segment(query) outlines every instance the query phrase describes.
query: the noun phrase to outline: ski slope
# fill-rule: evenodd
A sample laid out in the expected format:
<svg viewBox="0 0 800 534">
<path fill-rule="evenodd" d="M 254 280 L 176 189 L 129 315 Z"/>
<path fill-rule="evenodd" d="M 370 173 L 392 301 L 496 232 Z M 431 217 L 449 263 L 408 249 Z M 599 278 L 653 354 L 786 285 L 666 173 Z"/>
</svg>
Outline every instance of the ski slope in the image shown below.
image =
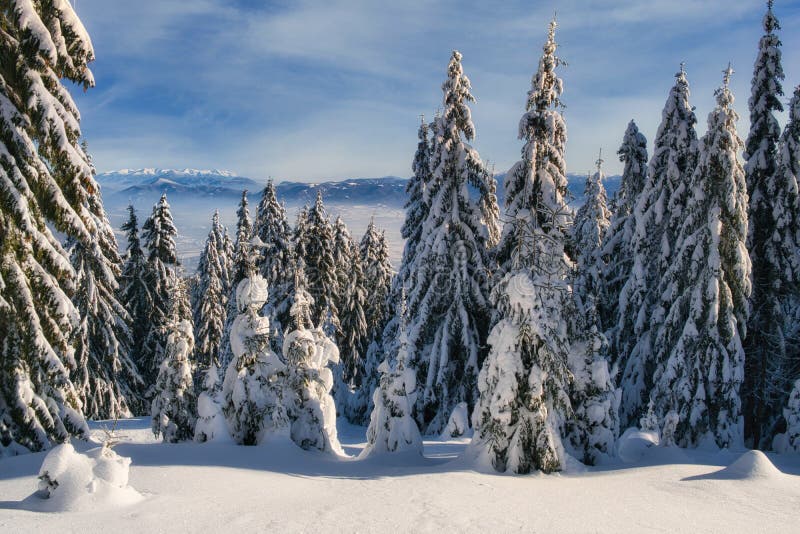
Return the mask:
<svg viewBox="0 0 800 534">
<path fill-rule="evenodd" d="M 565 473 L 550 475 L 510 476 L 479 472 L 461 457 L 469 439 L 425 440 L 425 456 L 386 455 L 362 461 L 307 452 L 290 445 L 249 447 L 211 444 L 164 445 L 154 440 L 147 417 L 120 422 L 124 442 L 114 450 L 133 459 L 129 484 L 145 497 L 135 504 L 105 505 L 91 511 L 51 513 L 33 512 L 38 470 L 45 453 L 0 459 L 0 532 L 358 532 L 711 532 L 798 532 L 800 521 L 800 455 L 767 455 L 757 452 L 718 452 L 647 446 L 648 442 L 633 434 L 623 442 L 626 461 L 595 468 L 572 467 Z M 364 447 L 364 428 L 340 424 L 340 437 L 347 453 L 354 456 Z M 87 450 L 96 444 L 75 443 L 77 450 Z M 92 432 L 101 437 L 102 423 L 94 423 Z"/>
</svg>

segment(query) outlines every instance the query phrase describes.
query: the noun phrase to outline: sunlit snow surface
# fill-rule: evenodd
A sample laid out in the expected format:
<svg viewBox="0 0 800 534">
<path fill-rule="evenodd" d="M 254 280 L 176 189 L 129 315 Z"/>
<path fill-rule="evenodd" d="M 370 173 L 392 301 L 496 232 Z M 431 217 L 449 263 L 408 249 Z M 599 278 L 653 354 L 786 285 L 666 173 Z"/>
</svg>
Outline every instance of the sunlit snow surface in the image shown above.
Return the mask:
<svg viewBox="0 0 800 534">
<path fill-rule="evenodd" d="M 45 453 L 0 459 L 0 532 L 393 532 L 691 532 L 797 532 L 800 495 L 800 455 L 716 452 L 648 447 L 648 436 L 638 432 L 626 446 L 626 462 L 554 475 L 509 476 L 478 472 L 460 457 L 469 439 L 425 440 L 425 457 L 390 454 L 362 461 L 303 451 L 292 445 L 252 447 L 210 444 L 163 444 L 153 439 L 147 418 L 119 422 L 123 442 L 114 450 L 132 458 L 129 484 L 145 497 L 137 503 L 91 511 L 45 513 L 26 510 L 24 501 L 37 489 L 37 475 Z M 338 432 L 347 454 L 356 455 L 364 446 L 365 428 L 340 423 Z M 93 434 L 101 436 L 103 423 L 92 423 Z M 79 452 L 97 445 L 75 442 Z"/>
</svg>

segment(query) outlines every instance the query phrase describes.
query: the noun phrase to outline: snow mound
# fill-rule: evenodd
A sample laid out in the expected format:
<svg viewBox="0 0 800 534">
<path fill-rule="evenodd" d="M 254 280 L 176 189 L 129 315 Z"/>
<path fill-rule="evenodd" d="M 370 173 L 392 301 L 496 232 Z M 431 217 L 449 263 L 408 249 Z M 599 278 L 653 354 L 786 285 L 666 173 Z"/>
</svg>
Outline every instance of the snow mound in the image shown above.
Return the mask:
<svg viewBox="0 0 800 534">
<path fill-rule="evenodd" d="M 469 424 L 468 407 L 466 402 L 461 402 L 455 406 L 450 416 L 447 424 L 440 436 L 443 439 L 458 437 L 465 435 L 470 429 Z"/>
<path fill-rule="evenodd" d="M 782 477 L 782 474 L 762 451 L 752 450 L 741 455 L 737 460 L 727 467 L 716 473 L 718 477 L 722 478 L 742 480 L 767 479 L 773 479 Z"/>
<path fill-rule="evenodd" d="M 55 446 L 45 457 L 39 472 L 39 489 L 25 501 L 26 507 L 34 510 L 50 512 L 92 510 L 130 505 L 142 500 L 142 496 L 128 485 L 128 479 L 131 459 L 120 456 L 110 448 L 100 447 L 92 449 L 83 454 L 77 452 L 70 443 Z"/>
<path fill-rule="evenodd" d="M 622 462 L 631 463 L 640 461 L 647 451 L 653 447 L 659 445 L 659 438 L 657 433 L 653 431 L 640 430 L 636 428 L 628 428 L 619 439 L 617 442 L 617 455 Z"/>
</svg>

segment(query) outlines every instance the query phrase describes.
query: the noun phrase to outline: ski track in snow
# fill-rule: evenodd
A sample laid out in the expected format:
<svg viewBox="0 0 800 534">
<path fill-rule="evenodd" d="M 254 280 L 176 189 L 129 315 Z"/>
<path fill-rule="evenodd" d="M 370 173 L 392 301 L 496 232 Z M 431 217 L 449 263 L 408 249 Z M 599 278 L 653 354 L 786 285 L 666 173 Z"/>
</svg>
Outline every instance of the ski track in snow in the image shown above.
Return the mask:
<svg viewBox="0 0 800 534">
<path fill-rule="evenodd" d="M 343 532 L 513 532 L 797 532 L 800 497 L 800 456 L 656 448 L 641 448 L 637 461 L 554 475 L 511 476 L 477 472 L 459 456 L 470 441 L 466 438 L 446 440 L 428 438 L 425 442 L 425 457 L 391 454 L 359 460 L 303 451 L 293 445 L 243 446 L 187 443 L 172 445 L 157 442 L 149 429 L 149 417 L 120 421 L 117 429 L 124 439 L 114 450 L 133 459 L 129 484 L 146 497 L 138 504 L 90 512 L 42 513 L 19 509 L 36 488 L 36 475 L 46 453 L 31 454 L 0 460 L 0 532 L 155 532 L 320 531 Z M 365 428 L 339 423 L 339 435 L 347 454 L 355 456 L 364 447 Z M 108 423 L 92 423 L 92 434 L 99 439 Z M 87 450 L 96 444 L 75 442 L 77 450 Z"/>
</svg>

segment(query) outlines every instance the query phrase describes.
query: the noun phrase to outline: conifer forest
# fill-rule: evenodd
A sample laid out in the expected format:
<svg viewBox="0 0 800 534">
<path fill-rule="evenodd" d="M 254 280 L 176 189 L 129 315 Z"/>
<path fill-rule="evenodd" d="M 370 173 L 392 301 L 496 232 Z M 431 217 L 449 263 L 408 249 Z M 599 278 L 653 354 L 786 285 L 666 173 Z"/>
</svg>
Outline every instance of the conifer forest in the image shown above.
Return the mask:
<svg viewBox="0 0 800 534">
<path fill-rule="evenodd" d="M 91 149 L 105 141 L 85 134 L 107 94 L 81 114 L 104 82 L 91 68 L 105 52 L 92 42 L 82 3 L 65 0 L 7 0 L 0 7 L 0 532 L 176 531 L 488 532 L 789 532 L 800 529 L 800 91 L 786 82 L 800 79 L 800 52 L 780 41 L 796 33 L 800 5 L 768 0 L 741 20 L 761 36 L 734 65 L 725 51 L 709 47 L 703 52 L 717 68 L 674 62 L 674 77 L 655 82 L 664 108 L 630 104 L 620 131 L 603 133 L 613 139 L 577 184 L 567 147 L 573 97 L 563 73 L 581 69 L 578 46 L 561 45 L 561 31 L 586 2 L 572 2 L 525 28 L 530 85 L 515 87 L 518 106 L 502 142 L 519 152 L 510 168 L 496 169 L 478 149 L 479 100 L 493 85 L 472 89 L 469 54 L 447 49 L 418 51 L 439 61 L 438 106 L 403 117 L 418 130 L 409 140 L 396 227 L 380 216 L 381 203 L 362 224 L 354 223 L 332 189 L 312 185 L 299 204 L 266 168 L 254 187 L 239 187 L 233 195 L 210 194 L 198 205 L 172 181 L 154 182 L 151 198 L 132 194 L 117 218 Z M 173 203 L 182 202 L 202 218 L 196 257 L 187 260 L 182 217 Z M 689 84 L 694 75 L 717 85 L 698 110 Z M 327 156 L 308 138 L 298 166 Z M 733 94 L 736 78 L 751 80 L 748 94 Z M 382 195 L 390 182 L 376 181 L 370 194 Z M 619 79 L 623 95 L 639 82 Z M 657 124 L 654 137 L 636 123 Z M 231 55 L 227 69 L 245 68 Z M 287 51 L 284 62 L 304 62 Z M 257 106 L 282 106 L 267 98 Z"/>
</svg>

